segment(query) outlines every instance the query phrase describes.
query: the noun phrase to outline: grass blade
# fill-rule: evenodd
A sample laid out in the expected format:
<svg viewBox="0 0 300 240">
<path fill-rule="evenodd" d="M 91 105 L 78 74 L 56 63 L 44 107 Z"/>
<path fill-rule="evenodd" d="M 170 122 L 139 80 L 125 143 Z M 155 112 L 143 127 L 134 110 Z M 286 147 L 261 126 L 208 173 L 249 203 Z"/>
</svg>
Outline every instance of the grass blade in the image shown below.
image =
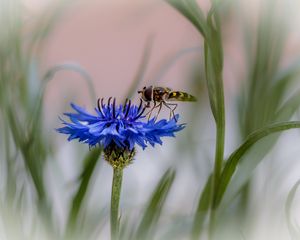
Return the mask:
<svg viewBox="0 0 300 240">
<path fill-rule="evenodd" d="M 208 212 L 210 207 L 211 196 L 212 184 L 212 174 L 208 179 L 200 196 L 197 209 L 195 213 L 192 230 L 192 239 L 198 239 L 200 235 L 203 228 L 204 223 Z"/>
<path fill-rule="evenodd" d="M 240 145 L 238 149 L 232 153 L 228 159 L 222 172 L 221 178 L 216 197 L 214 200 L 214 207 L 216 208 L 220 203 L 229 183 L 238 164 L 244 154 L 257 142 L 261 139 L 269 135 L 274 133 L 283 131 L 296 128 L 300 128 L 300 121 L 292 121 L 290 122 L 286 122 L 274 124 L 271 125 L 258 130 L 248 136 L 244 143 Z"/>
<path fill-rule="evenodd" d="M 100 156 L 102 151 L 102 149 L 101 149 L 97 147 L 97 148 L 92 149 L 87 155 L 84 161 L 85 165 L 80 176 L 80 184 L 77 191 L 73 197 L 69 214 L 67 226 L 67 234 L 69 232 L 68 231 L 72 231 L 76 225 L 76 223 L 77 217 L 82 206 L 86 193 L 88 189 L 91 178 Z"/>
<path fill-rule="evenodd" d="M 256 121 L 256 126 L 260 126 L 262 127 L 270 124 L 274 122 L 280 122 L 289 121 L 300 105 L 300 90 L 297 91 L 284 101 L 284 97 L 288 94 L 289 89 L 291 88 L 291 84 L 295 83 L 298 80 L 297 75 L 299 72 L 299 60 L 284 70 L 279 72 L 272 81 L 272 86 L 268 89 L 266 89 L 264 99 L 256 110 L 259 114 L 255 114 L 255 118 L 257 119 L 257 115 L 264 115 L 264 119 L 261 119 L 261 121 Z M 267 140 L 263 140 L 260 144 L 253 147 L 246 156 L 243 157 L 239 163 L 239 167 L 236 172 L 232 180 L 232 184 L 229 185 L 224 197 L 223 203 L 226 205 L 236 196 L 249 180 L 253 171 L 256 167 L 274 146 L 280 134 L 276 134 Z M 245 128 L 242 122 L 240 126 L 242 134 L 243 135 L 248 133 L 249 129 L 244 132 Z M 263 104 L 267 107 L 260 108 Z M 251 129 L 255 127 L 252 125 Z"/>
<path fill-rule="evenodd" d="M 194 0 L 166 0 L 168 3 L 176 9 L 190 21 L 200 32 L 204 38 L 207 34 L 207 27 L 206 20 L 202 11 Z"/>
<path fill-rule="evenodd" d="M 151 232 L 152 231 L 154 230 L 158 223 L 158 220 L 165 202 L 173 182 L 175 178 L 175 171 L 170 169 L 168 169 L 162 177 L 156 187 L 149 201 L 141 221 L 137 230 L 135 239 L 148 239 Z"/>
<path fill-rule="evenodd" d="M 288 229 L 290 233 L 291 237 L 292 240 L 295 240 L 300 239 L 300 235 L 299 226 L 297 228 L 294 224 L 292 220 L 291 214 L 292 210 L 292 204 L 296 194 L 296 192 L 300 184 L 300 180 L 298 180 L 294 185 L 290 191 L 287 198 L 285 206 L 285 211 L 287 223 Z"/>
<path fill-rule="evenodd" d="M 51 80 L 52 80 L 55 74 L 60 71 L 67 70 L 75 72 L 82 76 L 83 80 L 85 80 L 86 83 L 88 87 L 89 92 L 89 96 L 90 96 L 93 103 L 95 103 L 97 100 L 92 78 L 88 72 L 79 65 L 74 63 L 63 63 L 65 64 L 60 64 L 56 65 L 48 70 L 45 74 L 43 78 L 43 82 L 42 91 L 43 92 L 45 88 L 47 83 Z"/>
<path fill-rule="evenodd" d="M 222 74 L 223 68 L 223 51 L 221 33 L 221 29 L 219 13 L 220 4 L 216 1 L 212 1 L 212 6 L 206 19 L 203 14 L 196 1 L 192 0 L 181 1 L 169 0 L 168 2 L 177 9 L 188 19 L 194 24 L 204 39 L 205 67 L 206 77 L 210 104 L 213 115 L 215 119 L 216 127 L 216 137 L 215 152 L 214 169 L 211 182 L 211 203 L 216 197 L 217 191 L 220 179 L 224 157 L 225 133 L 225 110 L 224 97 L 223 78 Z M 213 234 L 215 223 L 215 212 L 212 203 L 211 205 L 212 209 L 210 217 L 210 234 Z M 195 234 L 200 232 L 193 231 L 194 239 L 199 238 Z M 194 225 L 198 225 L 197 221 Z"/>
</svg>

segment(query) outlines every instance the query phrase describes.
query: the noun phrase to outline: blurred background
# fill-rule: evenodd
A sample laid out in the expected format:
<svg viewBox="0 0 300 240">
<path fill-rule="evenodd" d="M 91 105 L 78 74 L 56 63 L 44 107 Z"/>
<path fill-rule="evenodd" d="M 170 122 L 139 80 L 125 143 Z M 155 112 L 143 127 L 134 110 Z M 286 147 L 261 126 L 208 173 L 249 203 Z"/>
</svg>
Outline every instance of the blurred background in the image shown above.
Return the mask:
<svg viewBox="0 0 300 240">
<path fill-rule="evenodd" d="M 70 110 L 70 101 L 80 105 L 92 112 L 98 97 L 116 97 L 121 104 L 128 94 L 138 103 L 137 90 L 150 85 L 162 86 L 191 93 L 199 99 L 196 103 L 180 103 L 176 111 L 180 116 L 180 122 L 187 123 L 186 129 L 176 134 L 176 138 L 165 139 L 164 144 L 154 148 L 138 149 L 134 163 L 125 169 L 121 199 L 121 219 L 124 239 L 131 239 L 151 197 L 152 193 L 166 170 L 170 168 L 176 171 L 175 178 L 157 217 L 157 223 L 151 231 L 149 239 L 188 239 L 194 215 L 202 189 L 213 168 L 215 140 L 215 126 L 209 103 L 205 75 L 203 43 L 202 37 L 188 20 L 166 2 L 157 0 L 99 0 L 54 1 L 46 0 L 0 0 L 0 180 L 0 239 L 62 239 L 66 237 L 82 239 L 109 239 L 109 216 L 112 170 L 96 150 L 74 141 L 68 142 L 66 136 L 58 134 L 55 129 L 62 126 L 58 117 Z M 224 56 L 224 67 L 223 72 L 226 114 L 225 158 L 229 156 L 252 132 L 271 123 L 299 119 L 300 92 L 299 87 L 300 60 L 299 1 L 295 0 L 228 0 L 221 8 L 222 41 Z M 300 193 L 291 190 L 300 177 L 300 167 L 299 130 L 291 130 L 259 141 L 243 158 L 227 190 L 220 208 L 219 220 L 221 239 L 297 239 L 300 235 Z M 196 1 L 206 14 L 210 7 L 210 1 Z M 207 239 L 205 226 L 201 238 Z M 167 110 L 161 116 L 169 116 Z"/>
</svg>

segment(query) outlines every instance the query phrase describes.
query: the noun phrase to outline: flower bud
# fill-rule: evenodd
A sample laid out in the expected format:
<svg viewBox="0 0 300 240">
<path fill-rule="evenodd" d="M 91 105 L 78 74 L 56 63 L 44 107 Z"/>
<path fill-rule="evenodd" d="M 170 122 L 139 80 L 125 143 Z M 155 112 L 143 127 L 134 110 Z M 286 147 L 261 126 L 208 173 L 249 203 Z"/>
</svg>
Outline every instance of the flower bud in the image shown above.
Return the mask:
<svg viewBox="0 0 300 240">
<path fill-rule="evenodd" d="M 113 143 L 109 144 L 104 150 L 104 159 L 115 169 L 122 169 L 129 165 L 133 160 L 135 153 L 135 149 L 129 150 L 129 148 L 125 147 L 124 148 L 120 147 Z"/>
</svg>

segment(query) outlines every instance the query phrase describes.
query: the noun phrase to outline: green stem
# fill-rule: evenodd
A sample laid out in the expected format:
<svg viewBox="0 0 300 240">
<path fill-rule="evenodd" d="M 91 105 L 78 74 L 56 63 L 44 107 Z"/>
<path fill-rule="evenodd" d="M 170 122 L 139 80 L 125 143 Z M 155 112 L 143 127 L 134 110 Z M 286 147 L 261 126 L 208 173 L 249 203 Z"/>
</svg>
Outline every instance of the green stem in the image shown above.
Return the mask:
<svg viewBox="0 0 300 240">
<path fill-rule="evenodd" d="M 112 188 L 111 197 L 111 217 L 110 221 L 111 227 L 111 239 L 113 240 L 117 240 L 119 237 L 119 206 L 121 189 L 122 181 L 123 169 L 115 168 L 114 167 L 113 176 Z"/>
<path fill-rule="evenodd" d="M 222 73 L 218 76 L 217 85 L 218 83 L 217 90 L 217 105 L 218 113 L 217 111 L 218 117 L 216 123 L 216 138 L 215 159 L 213 176 L 212 185 L 212 194 L 211 203 L 210 220 L 210 224 L 209 231 L 210 239 L 213 239 L 213 233 L 215 229 L 215 218 L 217 205 L 215 201 L 218 189 L 219 182 L 221 174 L 224 157 L 225 132 L 225 112 L 224 95 L 223 84 Z"/>
<path fill-rule="evenodd" d="M 213 189 L 216 190 L 221 174 L 223 162 L 224 147 L 225 127 L 225 122 L 223 118 L 221 122 L 222 123 L 217 123 L 217 131 L 216 135 L 217 139 L 216 142 L 215 157 L 214 174 L 214 180 Z M 215 208 L 216 207 L 213 200 L 213 202 L 212 207 Z M 215 190 L 214 192 L 214 199 L 215 197 Z"/>
<path fill-rule="evenodd" d="M 217 205 L 216 204 L 216 197 L 218 189 L 218 186 L 221 174 L 222 166 L 223 162 L 224 142 L 224 134 L 225 132 L 223 127 L 221 126 L 217 126 L 217 136 L 215 161 L 213 177 L 212 186 L 211 210 L 210 213 L 210 229 L 209 227 L 211 239 L 213 239 L 212 235 L 215 229 L 215 217 Z"/>
</svg>

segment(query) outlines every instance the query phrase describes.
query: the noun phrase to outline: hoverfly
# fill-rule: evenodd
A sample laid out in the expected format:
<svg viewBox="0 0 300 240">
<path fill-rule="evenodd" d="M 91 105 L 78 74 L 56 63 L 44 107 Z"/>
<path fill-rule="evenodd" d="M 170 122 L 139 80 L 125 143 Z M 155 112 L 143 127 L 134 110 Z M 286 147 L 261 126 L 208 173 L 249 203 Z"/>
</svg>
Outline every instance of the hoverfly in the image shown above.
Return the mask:
<svg viewBox="0 0 300 240">
<path fill-rule="evenodd" d="M 170 111 L 170 119 L 172 115 L 173 116 L 175 120 L 175 114 L 174 112 L 177 107 L 178 103 L 169 103 L 175 101 L 194 102 L 198 100 L 192 95 L 185 92 L 179 91 L 173 91 L 172 89 L 165 87 L 158 87 L 152 86 L 146 87 L 147 86 L 143 87 L 143 89 L 138 91 L 138 94 L 141 94 L 141 98 L 145 103 L 146 101 L 146 107 L 150 108 L 150 103 L 154 102 L 153 103 L 151 110 L 145 115 L 149 114 L 148 120 L 150 117 L 154 109 L 158 108 L 158 111 L 156 117 L 158 116 L 161 110 L 162 106 L 163 105 L 167 107 Z"/>
</svg>

